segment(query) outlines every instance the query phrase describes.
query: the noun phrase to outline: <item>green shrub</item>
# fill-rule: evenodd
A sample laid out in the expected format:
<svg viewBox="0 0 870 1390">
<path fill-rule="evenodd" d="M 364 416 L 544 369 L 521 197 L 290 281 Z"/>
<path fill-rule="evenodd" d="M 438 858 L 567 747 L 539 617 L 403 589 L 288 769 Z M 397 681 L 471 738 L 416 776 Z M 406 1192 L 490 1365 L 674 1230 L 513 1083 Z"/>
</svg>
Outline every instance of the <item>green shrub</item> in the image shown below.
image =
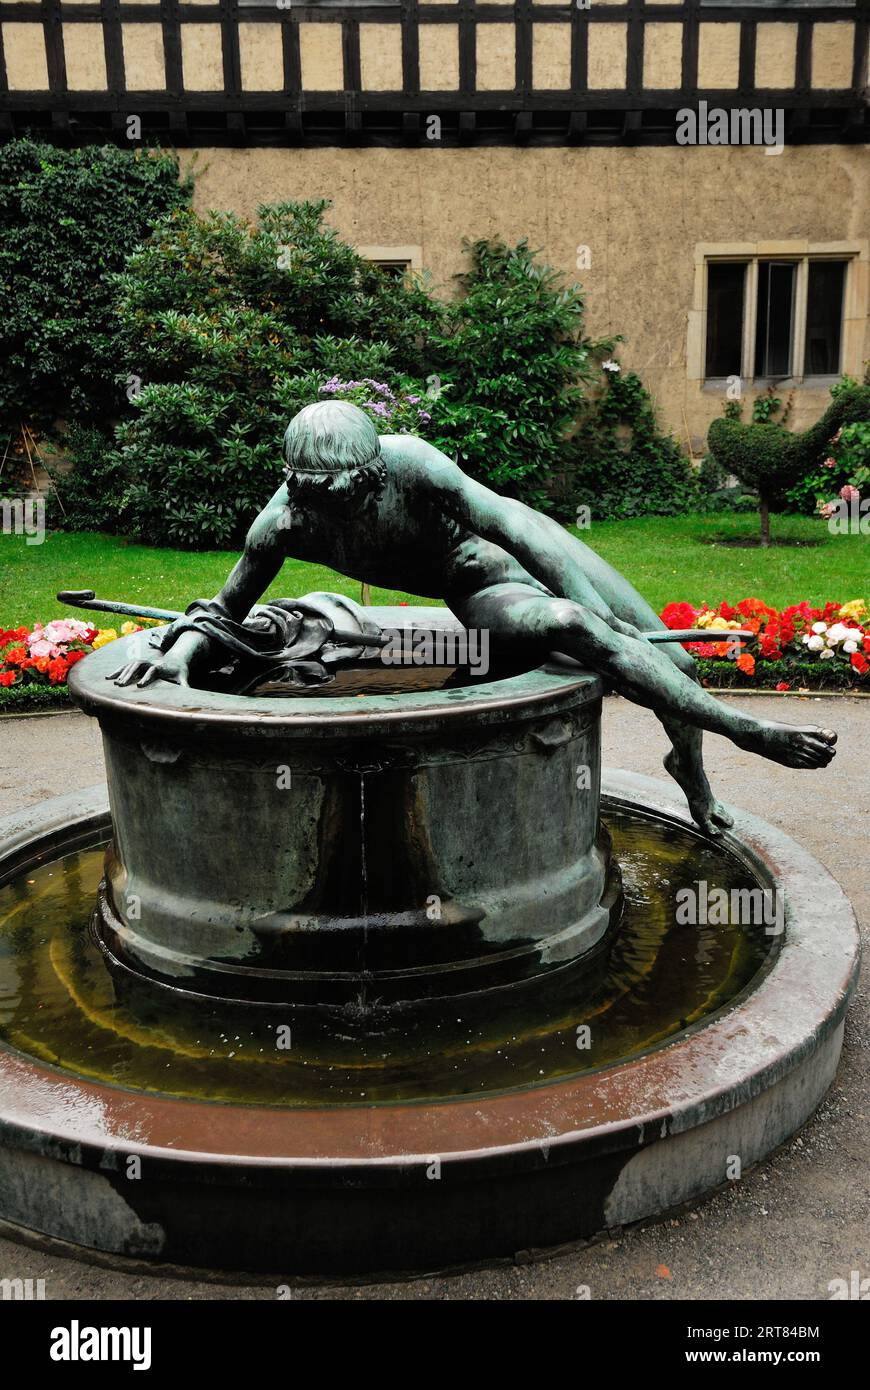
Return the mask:
<svg viewBox="0 0 870 1390">
<path fill-rule="evenodd" d="M 660 429 L 649 395 L 636 373 L 622 372 L 614 362 L 603 372 L 602 395 L 590 402 L 568 446 L 568 462 L 564 474 L 555 481 L 554 494 L 560 515 L 573 519 L 581 505 L 588 507 L 594 518 L 621 519 L 644 515 L 672 515 L 692 510 L 698 502 L 698 485 L 689 460 L 673 437 Z"/>
<path fill-rule="evenodd" d="M 117 382 L 118 348 L 111 276 L 164 215 L 190 201 L 191 181 L 179 182 L 177 159 L 167 152 L 125 152 L 110 146 L 64 150 L 25 139 L 0 146 L 0 427 L 5 435 L 19 432 L 23 423 L 47 431 L 58 418 L 96 419 L 119 414 L 124 398 Z"/>
<path fill-rule="evenodd" d="M 584 306 L 578 286 L 565 286 L 561 275 L 542 263 L 524 240 L 512 248 L 497 240 L 480 240 L 467 245 L 471 255 L 471 270 L 460 278 L 463 294 L 447 308 L 445 330 L 435 343 L 438 376 L 432 408 L 432 438 L 447 454 L 456 456 L 463 469 L 493 488 L 537 505 L 550 505 L 545 489 L 548 478 L 564 466 L 567 455 L 566 432 L 583 401 L 582 384 L 592 376 L 594 346 L 582 334 Z"/>
<path fill-rule="evenodd" d="M 180 212 L 131 258 L 119 282 L 119 306 L 128 370 L 141 384 L 130 419 L 121 426 L 113 462 L 123 486 L 119 512 L 124 529 L 145 542 L 198 548 L 236 546 L 282 476 L 281 440 L 288 421 L 304 404 L 317 399 L 327 381 L 339 373 L 352 379 L 377 378 L 399 393 L 411 374 L 425 369 L 427 338 L 440 313 L 425 285 L 398 283 L 347 246 L 323 221 L 326 201 L 288 203 L 260 209 L 258 225 L 232 214 Z"/>
<path fill-rule="evenodd" d="M 110 530 L 116 525 L 123 486 L 116 458 L 113 453 L 113 440 L 105 431 L 93 426 L 72 425 L 65 438 L 65 450 L 71 466 L 68 472 L 53 472 L 54 494 L 60 499 L 63 515 L 56 514 L 54 507 L 55 498 L 50 495 L 48 501 L 54 528 L 72 531 Z"/>
</svg>

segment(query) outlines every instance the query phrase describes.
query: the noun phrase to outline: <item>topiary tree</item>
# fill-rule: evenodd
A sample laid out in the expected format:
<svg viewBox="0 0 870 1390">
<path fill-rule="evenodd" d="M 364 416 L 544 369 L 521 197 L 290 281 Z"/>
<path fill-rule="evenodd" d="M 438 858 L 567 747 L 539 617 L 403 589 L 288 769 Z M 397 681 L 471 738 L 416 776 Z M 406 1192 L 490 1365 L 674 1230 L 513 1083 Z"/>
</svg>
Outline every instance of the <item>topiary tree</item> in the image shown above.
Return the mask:
<svg viewBox="0 0 870 1390">
<path fill-rule="evenodd" d="M 757 492 L 759 501 L 761 545 L 770 545 L 770 509 L 787 490 L 820 465 L 834 435 L 841 426 L 870 417 L 870 386 L 854 384 L 840 391 L 816 424 L 802 433 L 793 433 L 778 422 L 770 419 L 745 424 L 732 416 L 713 421 L 708 432 L 708 445 L 718 464 Z"/>
<path fill-rule="evenodd" d="M 133 384 L 130 416 L 119 429 L 115 464 L 124 485 L 118 511 L 125 530 L 148 542 L 192 547 L 237 545 L 282 473 L 280 442 L 288 420 L 335 377 L 381 383 L 400 393 L 410 374 L 425 369 L 427 337 L 438 323 L 440 310 L 423 283 L 399 283 L 362 258 L 322 221 L 328 202 L 291 202 L 259 209 L 257 224 L 232 214 L 178 212 L 129 262 L 116 284 L 125 369 Z"/>
<path fill-rule="evenodd" d="M 459 278 L 463 294 L 447 308 L 444 332 L 433 341 L 438 379 L 434 392 L 432 433 L 434 441 L 448 454 L 456 455 L 463 468 L 492 487 L 538 506 L 550 506 L 545 488 L 548 478 L 565 464 L 566 433 L 584 398 L 583 383 L 592 376 L 594 347 L 608 348 L 610 344 L 593 345 L 582 334 L 584 303 L 578 286 L 566 286 L 560 274 L 541 262 L 524 239 L 513 248 L 498 240 L 480 240 L 468 244 L 472 268 Z"/>
<path fill-rule="evenodd" d="M 112 272 L 122 269 L 126 257 L 167 213 L 190 203 L 191 180 L 179 181 L 178 162 L 172 154 L 154 151 L 128 152 L 109 146 L 64 150 L 26 139 L 0 146 L 0 428 L 6 436 L 20 434 L 28 426 L 46 431 L 60 418 L 86 421 L 119 414 L 124 400 L 116 379 L 118 367 L 117 321 L 113 311 Z"/>
</svg>

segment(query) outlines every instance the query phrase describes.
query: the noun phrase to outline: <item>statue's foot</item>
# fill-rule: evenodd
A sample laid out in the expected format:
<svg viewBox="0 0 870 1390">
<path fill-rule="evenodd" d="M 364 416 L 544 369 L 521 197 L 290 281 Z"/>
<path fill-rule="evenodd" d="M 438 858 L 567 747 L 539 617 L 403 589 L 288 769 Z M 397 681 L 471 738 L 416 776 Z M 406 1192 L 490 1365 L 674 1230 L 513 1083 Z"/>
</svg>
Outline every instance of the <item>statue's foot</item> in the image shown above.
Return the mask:
<svg viewBox="0 0 870 1390">
<path fill-rule="evenodd" d="M 724 828 L 730 827 L 733 823 L 733 818 L 718 799 L 714 796 L 702 766 L 696 761 L 688 764 L 680 758 L 676 750 L 672 749 L 663 760 L 665 768 L 683 790 L 693 819 L 700 829 L 711 836 L 718 836 Z"/>
<path fill-rule="evenodd" d="M 836 732 L 812 726 L 795 726 L 759 720 L 749 733 L 741 733 L 733 739 L 735 743 L 746 750 L 756 753 L 789 767 L 798 768 L 820 768 L 825 766 L 835 757 Z"/>
</svg>

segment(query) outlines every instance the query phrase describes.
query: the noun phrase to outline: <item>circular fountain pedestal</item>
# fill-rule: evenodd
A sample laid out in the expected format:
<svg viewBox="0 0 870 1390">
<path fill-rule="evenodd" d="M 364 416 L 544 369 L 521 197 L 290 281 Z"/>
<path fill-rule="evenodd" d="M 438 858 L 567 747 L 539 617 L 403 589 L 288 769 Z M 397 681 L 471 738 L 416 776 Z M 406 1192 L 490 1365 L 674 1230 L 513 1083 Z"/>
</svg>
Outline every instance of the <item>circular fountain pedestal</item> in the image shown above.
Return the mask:
<svg viewBox="0 0 870 1390">
<path fill-rule="evenodd" d="M 239 698 L 162 687 L 118 691 L 104 676 L 118 665 L 117 643 L 74 668 L 75 698 L 101 721 L 110 784 L 0 820 L 0 1222 L 6 1235 L 24 1231 L 117 1256 L 226 1270 L 327 1276 L 438 1268 L 562 1243 L 658 1214 L 722 1184 L 734 1154 L 745 1170 L 785 1140 L 814 1110 L 834 1077 L 857 963 L 857 929 L 849 903 L 825 869 L 779 831 L 737 810 L 733 829 L 711 843 L 692 826 L 682 797 L 666 783 L 619 773 L 602 778 L 600 809 L 612 829 L 626 884 L 624 903 L 599 820 L 598 680 L 574 668 L 551 668 L 443 691 L 304 699 Z M 776 896 L 775 933 L 756 942 L 739 929 L 675 926 L 675 894 L 703 882 Z M 103 848 L 114 834 L 99 909 L 99 947 L 88 931 Z"/>
<path fill-rule="evenodd" d="M 175 989 L 260 1003 L 330 1005 L 363 1001 L 404 1002 L 491 992 L 602 953 L 621 910 L 619 879 L 599 817 L 601 683 L 573 666 L 543 668 L 505 679 L 398 694 L 300 696 L 236 696 L 158 683 L 143 690 L 117 687 L 105 677 L 123 661 L 116 643 L 77 666 L 70 684 L 77 705 L 100 720 L 114 829 L 96 919 L 100 941 L 118 966 Z M 385 626 L 398 627 L 410 610 L 374 610 Z M 417 625 L 444 621 L 444 610 L 415 610 Z"/>
</svg>

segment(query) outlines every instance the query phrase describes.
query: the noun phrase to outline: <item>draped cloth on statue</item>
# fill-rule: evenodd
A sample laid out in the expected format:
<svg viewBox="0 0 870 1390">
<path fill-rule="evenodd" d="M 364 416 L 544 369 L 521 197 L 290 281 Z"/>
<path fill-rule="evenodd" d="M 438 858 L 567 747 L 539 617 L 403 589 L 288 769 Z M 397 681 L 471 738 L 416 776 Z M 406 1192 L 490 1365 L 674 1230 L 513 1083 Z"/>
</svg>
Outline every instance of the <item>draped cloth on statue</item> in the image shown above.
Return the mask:
<svg viewBox="0 0 870 1390">
<path fill-rule="evenodd" d="M 323 591 L 298 599 L 277 599 L 255 607 L 243 623 L 237 621 L 215 600 L 194 600 L 183 614 L 153 640 L 162 652 L 168 650 L 184 632 L 201 632 L 237 662 L 243 683 L 235 689 L 240 694 L 266 682 L 297 686 L 325 684 L 333 679 L 335 667 L 376 654 L 380 644 L 368 645 L 362 640 L 355 644 L 352 638 L 380 637 L 380 629 L 360 605 L 342 595 Z"/>
</svg>

